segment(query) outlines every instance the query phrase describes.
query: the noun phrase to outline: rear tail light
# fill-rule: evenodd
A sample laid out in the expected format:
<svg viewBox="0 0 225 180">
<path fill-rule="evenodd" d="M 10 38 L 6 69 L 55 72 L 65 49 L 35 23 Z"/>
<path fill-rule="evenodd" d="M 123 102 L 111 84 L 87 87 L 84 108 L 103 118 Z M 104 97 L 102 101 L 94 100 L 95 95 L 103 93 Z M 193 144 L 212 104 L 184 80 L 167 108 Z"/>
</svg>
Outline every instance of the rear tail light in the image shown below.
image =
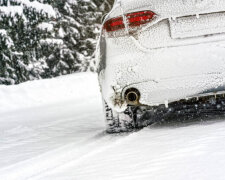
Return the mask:
<svg viewBox="0 0 225 180">
<path fill-rule="evenodd" d="M 152 21 L 156 14 L 154 12 L 150 11 L 139 11 L 141 12 L 137 12 L 126 14 L 125 16 L 127 23 L 128 28 L 131 29 L 136 27 L 140 27 L 140 26 L 148 23 Z M 105 22 L 103 29 L 107 32 L 114 32 L 120 30 L 125 29 L 126 26 L 125 26 L 122 15 L 121 17 L 119 17 L 113 18 Z"/>
</svg>

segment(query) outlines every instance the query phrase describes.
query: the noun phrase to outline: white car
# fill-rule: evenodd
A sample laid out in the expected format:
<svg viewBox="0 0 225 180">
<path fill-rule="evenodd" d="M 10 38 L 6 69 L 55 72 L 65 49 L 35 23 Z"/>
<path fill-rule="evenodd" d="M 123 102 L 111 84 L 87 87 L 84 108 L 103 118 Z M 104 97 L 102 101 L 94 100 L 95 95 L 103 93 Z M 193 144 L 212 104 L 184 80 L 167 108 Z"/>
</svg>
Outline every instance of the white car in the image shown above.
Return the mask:
<svg viewBox="0 0 225 180">
<path fill-rule="evenodd" d="M 172 117 L 182 114 L 186 114 L 191 117 L 193 114 L 224 113 L 225 108 L 223 98 L 225 91 L 225 0 L 117 0 L 114 5 L 110 13 L 105 17 L 97 50 L 98 71 L 103 100 L 105 104 L 105 111 L 108 128 L 108 132 L 114 132 L 129 131 L 133 129 L 145 127 L 157 120 L 163 120 L 167 114 L 173 114 Z"/>
</svg>

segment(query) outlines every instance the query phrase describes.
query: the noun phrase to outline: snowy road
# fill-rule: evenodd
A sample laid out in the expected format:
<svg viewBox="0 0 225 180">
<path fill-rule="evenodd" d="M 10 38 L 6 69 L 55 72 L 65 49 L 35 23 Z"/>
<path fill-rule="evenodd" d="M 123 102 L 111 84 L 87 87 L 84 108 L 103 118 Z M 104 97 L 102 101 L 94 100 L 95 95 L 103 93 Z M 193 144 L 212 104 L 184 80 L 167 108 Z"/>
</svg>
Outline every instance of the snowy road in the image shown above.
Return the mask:
<svg viewBox="0 0 225 180">
<path fill-rule="evenodd" d="M 221 120 L 217 120 L 205 122 L 195 122 L 183 124 L 174 123 L 169 125 L 160 125 L 148 128 L 138 132 L 127 134 L 109 135 L 104 132 L 104 125 L 101 101 L 96 75 L 89 73 L 83 73 L 50 80 L 35 81 L 22 84 L 18 86 L 5 87 L 5 86 L 0 87 L 0 176 L 0 180 L 22 180 L 26 179 L 45 180 L 88 180 L 92 179 L 101 180 L 131 180 L 168 179 L 179 180 L 194 179 L 198 180 L 205 179 L 224 179 L 225 175 L 225 121 Z"/>
</svg>

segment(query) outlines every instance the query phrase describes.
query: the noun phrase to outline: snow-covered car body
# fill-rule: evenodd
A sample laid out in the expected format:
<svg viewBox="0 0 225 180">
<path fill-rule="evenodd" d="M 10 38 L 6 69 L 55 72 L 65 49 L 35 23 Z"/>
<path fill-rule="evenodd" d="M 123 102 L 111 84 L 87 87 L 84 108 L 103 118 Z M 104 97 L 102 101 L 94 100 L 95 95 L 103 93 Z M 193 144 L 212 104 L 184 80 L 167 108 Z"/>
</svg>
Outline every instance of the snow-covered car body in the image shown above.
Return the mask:
<svg viewBox="0 0 225 180">
<path fill-rule="evenodd" d="M 127 105 L 138 105 L 157 106 L 163 104 L 167 105 L 172 102 L 187 98 L 204 96 L 211 93 L 222 93 L 225 89 L 225 0 L 118 0 L 114 5 L 112 10 L 105 18 L 98 49 L 98 68 L 100 85 L 102 90 L 103 98 L 110 107 L 117 111 L 122 111 L 126 109 Z M 128 19 L 132 13 L 139 12 L 150 12 L 154 13 L 149 21 L 142 24 L 139 24 L 137 28 L 130 28 L 130 20 Z M 107 25 L 115 25 L 115 20 L 121 17 L 125 27 L 115 29 L 107 29 Z M 126 96 L 129 90 L 134 91 L 138 97 L 134 102 L 128 100 Z"/>
</svg>

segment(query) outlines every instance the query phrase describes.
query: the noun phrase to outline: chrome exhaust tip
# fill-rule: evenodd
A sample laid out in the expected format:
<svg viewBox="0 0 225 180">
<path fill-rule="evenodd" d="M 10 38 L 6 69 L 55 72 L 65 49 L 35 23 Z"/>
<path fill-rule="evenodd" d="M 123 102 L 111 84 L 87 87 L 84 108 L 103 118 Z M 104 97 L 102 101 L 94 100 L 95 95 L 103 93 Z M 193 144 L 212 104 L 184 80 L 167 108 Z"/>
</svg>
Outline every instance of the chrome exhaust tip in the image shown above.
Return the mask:
<svg viewBox="0 0 225 180">
<path fill-rule="evenodd" d="M 139 104 L 140 96 L 140 92 L 135 88 L 129 88 L 131 89 L 127 89 L 125 93 L 125 99 L 128 105 L 139 105 L 140 103 Z"/>
</svg>

